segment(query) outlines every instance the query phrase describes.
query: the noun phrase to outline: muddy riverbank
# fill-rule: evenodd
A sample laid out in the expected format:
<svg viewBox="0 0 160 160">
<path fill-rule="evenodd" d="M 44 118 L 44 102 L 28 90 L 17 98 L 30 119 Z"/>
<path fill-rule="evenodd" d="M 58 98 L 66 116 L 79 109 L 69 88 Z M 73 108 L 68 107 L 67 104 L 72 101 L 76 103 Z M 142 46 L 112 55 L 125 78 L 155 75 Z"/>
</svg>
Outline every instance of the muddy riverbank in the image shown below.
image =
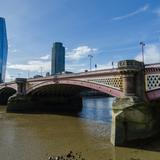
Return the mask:
<svg viewBox="0 0 160 160">
<path fill-rule="evenodd" d="M 5 160 L 47 160 L 50 156 L 63 155 L 67 154 L 69 151 L 73 151 L 75 153 L 81 153 L 85 160 L 160 160 L 160 140 L 155 140 L 149 144 L 138 146 L 142 149 L 129 148 L 121 147 L 113 147 L 110 142 L 110 135 L 111 113 L 111 106 L 113 98 L 87 98 L 83 100 L 83 111 L 75 116 L 59 115 L 43 113 L 31 114 L 27 114 L 5 113 L 5 106 L 0 106 L 0 159 Z"/>
</svg>

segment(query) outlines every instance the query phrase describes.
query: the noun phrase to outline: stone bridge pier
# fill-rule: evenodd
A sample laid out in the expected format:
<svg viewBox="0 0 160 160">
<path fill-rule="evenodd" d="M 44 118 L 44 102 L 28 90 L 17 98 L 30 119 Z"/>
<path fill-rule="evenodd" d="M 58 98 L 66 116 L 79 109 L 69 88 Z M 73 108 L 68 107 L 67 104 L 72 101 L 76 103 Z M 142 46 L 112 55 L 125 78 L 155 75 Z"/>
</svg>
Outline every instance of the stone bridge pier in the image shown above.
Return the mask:
<svg viewBox="0 0 160 160">
<path fill-rule="evenodd" d="M 123 83 L 123 96 L 115 99 L 112 106 L 112 115 L 111 138 L 111 143 L 116 146 L 121 146 L 131 144 L 135 144 L 135 142 L 142 142 L 158 133 L 159 131 L 160 126 L 158 122 L 159 122 L 159 113 L 157 110 L 159 103 L 157 102 L 153 105 L 151 102 L 147 101 L 147 98 L 145 94 L 145 81 L 144 64 L 140 62 L 134 61 L 120 61 L 118 64 L 118 68 L 119 68 L 122 75 Z"/>
</svg>

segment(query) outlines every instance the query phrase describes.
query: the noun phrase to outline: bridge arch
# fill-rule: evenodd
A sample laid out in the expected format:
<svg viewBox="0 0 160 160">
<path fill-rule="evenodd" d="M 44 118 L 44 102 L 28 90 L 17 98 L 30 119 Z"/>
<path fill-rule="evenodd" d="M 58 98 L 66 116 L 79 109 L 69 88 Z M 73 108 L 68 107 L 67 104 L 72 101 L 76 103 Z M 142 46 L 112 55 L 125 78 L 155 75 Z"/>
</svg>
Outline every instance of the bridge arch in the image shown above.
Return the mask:
<svg viewBox="0 0 160 160">
<path fill-rule="evenodd" d="M 0 88 L 0 104 L 7 104 L 8 98 L 14 94 L 16 93 L 16 89 L 11 87 L 5 86 L 7 87 L 4 87 Z"/>
<path fill-rule="evenodd" d="M 105 93 L 111 95 L 115 97 L 121 97 L 123 96 L 123 92 L 119 90 L 112 88 L 110 88 L 110 87 L 98 84 L 85 81 L 75 80 L 61 80 L 57 81 L 46 81 L 33 86 L 29 88 L 28 87 L 27 94 L 27 95 L 34 94 L 34 92 L 38 92 L 39 89 L 42 88 L 44 89 L 45 87 L 50 86 L 54 86 L 63 85 L 68 86 L 66 85 L 73 86 L 74 86 L 78 88 L 79 90 L 82 89 L 86 88 L 87 89 L 91 89 Z"/>
</svg>

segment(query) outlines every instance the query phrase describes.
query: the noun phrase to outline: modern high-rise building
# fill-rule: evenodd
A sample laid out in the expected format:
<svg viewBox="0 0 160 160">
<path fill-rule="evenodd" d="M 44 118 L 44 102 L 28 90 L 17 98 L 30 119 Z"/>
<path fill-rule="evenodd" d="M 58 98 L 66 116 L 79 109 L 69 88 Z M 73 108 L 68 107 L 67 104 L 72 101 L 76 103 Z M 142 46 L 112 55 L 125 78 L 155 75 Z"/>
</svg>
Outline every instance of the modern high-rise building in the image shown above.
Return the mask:
<svg viewBox="0 0 160 160">
<path fill-rule="evenodd" d="M 6 28 L 5 19 L 0 17 L 0 84 L 2 81 L 3 83 L 5 79 L 6 65 L 7 61 L 8 47 L 7 37 Z"/>
<path fill-rule="evenodd" d="M 65 48 L 62 43 L 58 42 L 55 42 L 53 45 L 52 49 L 52 53 L 51 68 L 51 74 L 53 75 L 59 73 L 61 73 L 65 71 Z"/>
</svg>

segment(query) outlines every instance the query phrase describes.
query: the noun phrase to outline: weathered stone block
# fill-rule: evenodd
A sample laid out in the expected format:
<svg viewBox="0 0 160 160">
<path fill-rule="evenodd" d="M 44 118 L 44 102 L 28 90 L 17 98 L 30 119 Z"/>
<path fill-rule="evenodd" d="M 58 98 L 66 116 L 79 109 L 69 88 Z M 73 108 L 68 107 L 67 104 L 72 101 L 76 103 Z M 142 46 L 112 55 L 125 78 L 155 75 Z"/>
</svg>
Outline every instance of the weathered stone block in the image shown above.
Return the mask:
<svg viewBox="0 0 160 160">
<path fill-rule="evenodd" d="M 150 108 L 150 104 L 144 102 L 142 103 L 139 98 L 133 97 L 127 97 L 125 98 L 118 98 L 114 101 L 113 105 L 112 114 L 112 120 L 111 139 L 111 143 L 114 145 L 125 145 L 129 144 L 134 141 L 140 139 L 144 139 L 149 138 L 159 132 L 160 126 L 158 123 L 159 119 L 158 116 L 154 116 L 158 114 L 151 106 Z"/>
</svg>

